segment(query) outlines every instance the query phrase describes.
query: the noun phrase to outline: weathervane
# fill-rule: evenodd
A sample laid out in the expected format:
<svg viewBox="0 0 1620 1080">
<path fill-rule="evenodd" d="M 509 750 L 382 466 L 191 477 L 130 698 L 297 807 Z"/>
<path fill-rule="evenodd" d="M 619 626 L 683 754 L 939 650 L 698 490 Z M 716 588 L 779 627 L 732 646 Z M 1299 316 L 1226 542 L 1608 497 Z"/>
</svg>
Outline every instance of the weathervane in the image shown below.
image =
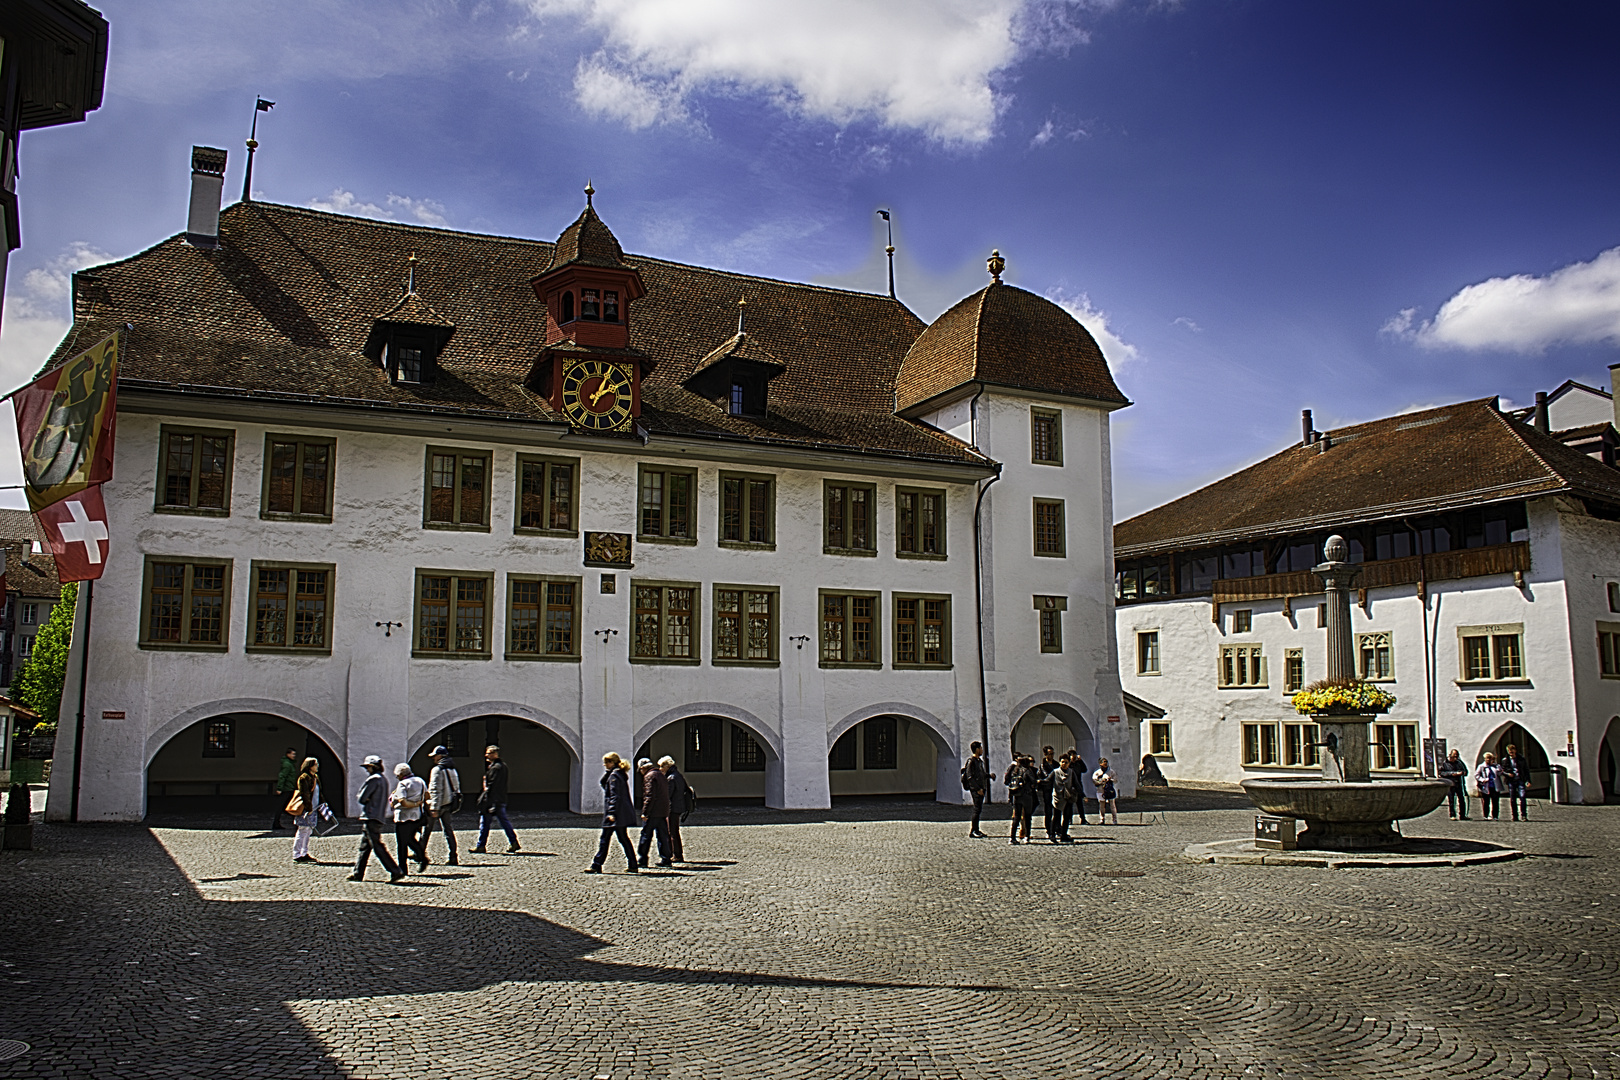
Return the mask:
<svg viewBox="0 0 1620 1080">
<path fill-rule="evenodd" d="M 1001 275 L 1005 268 L 1005 261 L 997 250 L 993 250 L 991 255 L 987 261 L 987 268 L 993 279 L 993 284 L 1001 284 Z"/>
<path fill-rule="evenodd" d="M 583 192 L 587 195 L 587 207 L 593 206 L 592 202 L 595 191 L 592 181 L 589 178 Z"/>
<path fill-rule="evenodd" d="M 895 248 L 893 244 L 891 215 L 889 210 L 883 209 L 876 212 L 886 222 L 888 242 L 885 250 L 888 261 L 889 294 L 892 299 L 896 298 L 894 268 L 894 260 Z"/>
<path fill-rule="evenodd" d="M 746 305 L 747 303 L 745 295 L 739 297 L 738 306 L 738 318 L 737 333 L 739 337 L 744 336 L 746 332 L 744 322 Z"/>
<path fill-rule="evenodd" d="M 246 142 L 248 157 L 245 171 L 243 192 L 241 202 L 251 202 L 251 183 L 253 167 L 254 155 L 259 144 L 256 138 L 256 130 L 257 116 L 259 112 L 269 112 L 276 103 L 262 98 L 256 98 L 256 104 L 249 138 Z"/>
</svg>

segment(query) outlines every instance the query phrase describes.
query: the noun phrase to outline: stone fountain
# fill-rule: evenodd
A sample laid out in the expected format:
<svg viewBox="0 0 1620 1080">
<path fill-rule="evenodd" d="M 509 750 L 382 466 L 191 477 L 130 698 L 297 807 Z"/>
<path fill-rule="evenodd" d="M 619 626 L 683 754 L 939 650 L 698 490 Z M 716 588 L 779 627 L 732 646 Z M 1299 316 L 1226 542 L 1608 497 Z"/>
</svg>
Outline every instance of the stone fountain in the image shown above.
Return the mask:
<svg viewBox="0 0 1620 1080">
<path fill-rule="evenodd" d="M 1306 820 L 1307 830 L 1298 837 L 1299 847 L 1343 851 L 1391 848 L 1403 842 L 1392 822 L 1426 815 L 1445 800 L 1450 784 L 1437 778 L 1374 780 L 1370 778 L 1368 728 L 1372 715 L 1312 715 L 1320 734 L 1321 778 L 1250 779 L 1241 784 L 1254 805 L 1268 814 Z M 1361 570 L 1348 561 L 1348 547 L 1342 537 L 1334 535 L 1325 544 L 1326 561 L 1312 569 L 1326 587 L 1328 679 L 1356 679 L 1350 615 L 1350 590 Z"/>
</svg>

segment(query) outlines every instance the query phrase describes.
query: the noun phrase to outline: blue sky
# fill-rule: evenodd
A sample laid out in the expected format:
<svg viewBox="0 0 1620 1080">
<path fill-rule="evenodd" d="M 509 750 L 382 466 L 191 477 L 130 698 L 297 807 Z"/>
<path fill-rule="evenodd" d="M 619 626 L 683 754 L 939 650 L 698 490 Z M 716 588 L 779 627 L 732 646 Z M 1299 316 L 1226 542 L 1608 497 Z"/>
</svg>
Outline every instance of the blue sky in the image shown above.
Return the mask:
<svg viewBox="0 0 1620 1080">
<path fill-rule="evenodd" d="M 83 124 L 24 135 L 20 178 L 24 247 L 12 256 L 0 357 L 6 389 L 24 381 L 65 329 L 70 270 L 137 251 L 183 228 L 192 143 L 229 149 L 228 197 L 238 192 L 254 95 L 279 103 L 262 121 L 254 187 L 259 199 L 484 231 L 552 239 L 578 213 L 584 179 L 594 179 L 599 209 L 629 251 L 772 276 L 881 291 L 885 286 L 877 207 L 894 211 L 900 297 L 927 320 L 981 285 L 992 246 L 1008 258 L 1007 280 L 1064 303 L 1098 335 L 1133 406 L 1114 418 L 1116 515 L 1124 519 L 1297 441 L 1299 409 L 1314 408 L 1320 427 L 1494 393 L 1519 404 L 1571 377 L 1605 387 L 1620 344 L 1620 12 L 1606 4 L 1202 2 L 924 0 L 291 0 L 252 6 L 207 0 L 103 0 L 112 30 L 106 104 Z M 5 480 L 16 472 L 15 451 L 0 448 Z"/>
</svg>

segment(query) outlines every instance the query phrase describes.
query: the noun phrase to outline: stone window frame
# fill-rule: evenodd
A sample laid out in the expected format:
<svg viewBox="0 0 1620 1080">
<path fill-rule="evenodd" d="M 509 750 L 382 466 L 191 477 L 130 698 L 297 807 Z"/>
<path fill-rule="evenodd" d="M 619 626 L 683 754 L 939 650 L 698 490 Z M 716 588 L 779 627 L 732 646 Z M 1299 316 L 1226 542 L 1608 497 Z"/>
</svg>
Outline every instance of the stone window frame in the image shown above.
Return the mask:
<svg viewBox="0 0 1620 1080">
<path fill-rule="evenodd" d="M 581 472 L 581 459 L 547 455 L 519 453 L 516 457 L 514 484 L 513 534 L 561 537 L 578 537 L 579 507 Z M 566 465 L 571 471 L 569 498 L 569 524 L 567 528 L 554 528 L 550 526 L 526 526 L 522 524 L 525 470 L 525 466 L 539 466 L 542 471 L 541 496 L 541 520 L 549 522 L 552 518 L 553 502 L 553 468 Z"/>
<path fill-rule="evenodd" d="M 580 663 L 582 659 L 581 620 L 583 588 L 582 576 L 507 573 L 504 652 L 502 657 L 508 661 L 529 662 Z M 542 647 L 538 652 L 519 651 L 513 647 L 516 640 L 514 616 L 518 608 L 515 598 L 517 585 L 534 583 L 539 585 L 538 630 Z M 567 608 L 572 612 L 573 651 L 565 653 L 547 651 L 545 647 L 548 643 L 549 612 L 556 609 L 549 601 L 549 587 L 553 584 L 568 584 L 574 587 L 572 604 Z"/>
<path fill-rule="evenodd" d="M 1599 669 L 1600 677 L 1606 679 L 1620 679 L 1620 622 L 1597 621 L 1596 626 L 1596 642 L 1598 651 Z"/>
<path fill-rule="evenodd" d="M 231 607 L 233 579 L 233 560 L 228 558 L 154 555 L 145 555 L 143 568 L 138 648 L 159 651 L 190 651 L 225 653 L 229 651 Z M 181 607 L 181 640 L 173 642 L 154 639 L 150 636 L 153 593 L 153 568 L 158 565 L 185 565 Z M 223 566 L 223 572 L 220 639 L 218 643 L 190 641 L 190 625 L 195 577 L 194 568 L 200 566 Z"/>
<path fill-rule="evenodd" d="M 1456 684 L 1460 686 L 1490 686 L 1494 685 L 1523 686 L 1531 684 L 1524 646 L 1524 623 L 1519 623 L 1483 624 L 1456 627 L 1459 666 Z M 1480 677 L 1470 677 L 1468 640 L 1474 638 L 1483 638 L 1487 643 L 1487 654 L 1490 667 L 1488 675 Z M 1501 639 L 1512 639 L 1517 653 L 1519 670 L 1517 675 L 1502 675 Z"/>
<path fill-rule="evenodd" d="M 1395 682 L 1395 656 L 1392 631 L 1367 631 L 1355 633 L 1355 662 L 1359 679 L 1370 682 Z M 1372 674 L 1368 664 L 1368 649 L 1372 650 L 1374 663 L 1377 663 L 1377 651 L 1381 643 L 1386 653 L 1387 674 Z"/>
<path fill-rule="evenodd" d="M 777 667 L 780 663 L 780 637 L 781 607 L 780 586 L 751 584 L 715 583 L 711 589 L 711 662 L 714 666 L 741 667 Z M 770 654 L 768 658 L 747 658 L 748 603 L 751 596 L 769 596 L 770 602 L 768 640 Z M 738 657 L 721 656 L 721 629 L 722 617 L 720 595 L 722 591 L 739 593 L 737 618 L 738 622 Z"/>
<path fill-rule="evenodd" d="M 1162 674 L 1162 643 L 1160 627 L 1135 630 L 1136 654 L 1136 675 L 1155 677 Z M 1151 643 L 1144 640 L 1152 637 Z M 1148 649 L 1147 645 L 1151 645 L 1151 654 Z M 1151 666 L 1148 665 L 1151 657 Z"/>
<path fill-rule="evenodd" d="M 285 433 L 266 433 L 264 441 L 261 493 L 260 518 L 266 520 L 328 524 L 332 522 L 335 493 L 336 437 Z M 275 444 L 296 443 L 293 483 L 293 505 L 300 508 L 303 503 L 303 489 L 307 446 L 324 446 L 327 450 L 327 478 L 323 512 L 306 513 L 299 509 L 291 511 L 277 511 L 270 509 L 273 451 Z"/>
<path fill-rule="evenodd" d="M 819 667 L 826 669 L 858 669 L 877 670 L 883 667 L 883 622 L 882 593 L 878 591 L 841 589 L 819 589 L 817 596 L 817 634 L 816 641 Z M 853 626 L 852 600 L 858 598 L 872 601 L 870 661 L 847 660 L 853 653 L 853 639 L 851 631 Z M 847 659 L 827 659 L 825 639 L 827 630 L 826 609 L 827 601 L 836 598 L 842 602 L 841 631 L 842 655 Z"/>
<path fill-rule="evenodd" d="M 1063 456 L 1063 415 L 1061 410 L 1036 406 L 1032 406 L 1030 410 L 1031 462 L 1035 464 L 1061 467 L 1064 463 Z M 1051 426 L 1048 439 L 1051 451 L 1047 457 L 1040 456 L 1040 438 L 1038 434 L 1038 426 L 1043 422 L 1050 422 Z"/>
<path fill-rule="evenodd" d="M 244 652 L 251 653 L 291 655 L 330 655 L 332 651 L 332 633 L 335 611 L 335 564 L 264 560 L 251 560 L 248 587 L 248 605 L 244 639 Z M 295 611 L 297 578 L 298 572 L 320 572 L 326 574 L 325 611 L 321 645 L 295 645 L 290 642 Z M 287 614 L 289 618 L 285 625 L 288 643 L 278 644 L 256 644 L 258 603 L 260 592 L 260 570 L 288 570 Z"/>
<path fill-rule="evenodd" d="M 1315 744 L 1320 738 L 1319 725 L 1307 720 L 1283 721 L 1280 752 L 1283 768 L 1320 769 L 1320 753 Z M 1298 760 L 1293 759 L 1297 739 L 1299 753 Z"/>
<path fill-rule="evenodd" d="M 422 525 L 424 529 L 471 532 L 490 532 L 491 510 L 493 483 L 493 452 L 487 449 L 431 444 L 426 447 L 423 472 L 424 486 Z M 452 499 L 457 521 L 440 521 L 431 519 L 432 506 L 434 457 L 454 454 L 456 459 Z M 463 522 L 459 520 L 463 489 L 464 462 L 465 458 L 482 458 L 484 465 L 484 476 L 482 484 L 482 514 L 479 522 Z"/>
<path fill-rule="evenodd" d="M 1221 645 L 1219 654 L 1217 675 L 1219 688 L 1244 690 L 1263 689 L 1269 686 L 1268 658 L 1264 655 L 1262 643 L 1247 642 L 1243 643 Z M 1236 666 L 1228 661 L 1235 658 L 1243 668 L 1243 677 L 1235 680 L 1228 676 L 1228 667 L 1232 668 L 1235 675 Z M 1259 668 L 1257 674 L 1252 665 L 1253 660 L 1258 660 Z"/>
<path fill-rule="evenodd" d="M 1368 744 L 1370 772 L 1386 774 L 1397 773 L 1416 775 L 1421 770 L 1422 758 L 1419 726 L 1416 721 L 1400 721 L 1382 720 L 1370 724 Z M 1393 746 L 1396 760 L 1393 764 L 1378 764 L 1382 759 L 1380 751 L 1388 752 L 1388 746 Z M 1401 764 L 1398 756 L 1407 751 L 1410 764 Z M 1389 744 L 1385 744 L 1382 734 L 1386 729 L 1391 735 Z M 1403 732 L 1409 735 L 1407 739 L 1402 738 Z"/>
<path fill-rule="evenodd" d="M 1037 497 L 1032 500 L 1032 553 L 1035 557 L 1054 558 L 1067 558 L 1067 529 L 1065 500 L 1060 498 L 1051 498 Z M 1055 550 L 1043 550 L 1041 540 L 1043 510 L 1056 512 L 1056 532 L 1057 546 Z"/>
<path fill-rule="evenodd" d="M 823 508 L 822 529 L 824 554 L 848 556 L 873 557 L 877 556 L 877 489 L 874 483 L 846 480 L 823 479 Z M 867 529 L 868 542 L 866 546 L 838 545 L 831 544 L 829 533 L 831 517 L 832 492 L 836 488 L 844 491 L 845 521 L 844 536 L 848 538 L 848 519 L 851 502 L 848 493 L 857 490 L 865 493 L 868 516 Z"/>
<path fill-rule="evenodd" d="M 698 474 L 696 468 L 642 464 L 638 468 L 635 501 L 636 539 L 643 542 L 692 546 L 698 543 L 699 524 L 698 503 Z M 687 479 L 686 536 L 669 534 L 669 495 L 671 488 L 669 480 L 672 475 Z M 644 531 L 643 502 L 646 476 L 653 473 L 662 475 L 660 515 L 661 532 L 651 533 Z"/>
<path fill-rule="evenodd" d="M 154 513 L 214 517 L 229 517 L 231 512 L 235 459 L 235 430 L 165 424 L 160 426 L 157 467 L 154 488 Z M 175 436 L 191 436 L 199 440 L 206 438 L 222 438 L 226 440 L 224 456 L 222 507 L 201 507 L 197 505 L 202 475 L 194 468 L 191 476 L 189 498 L 187 505 L 164 503 L 171 438 Z"/>
<path fill-rule="evenodd" d="M 413 659 L 485 661 L 493 658 L 494 571 L 417 568 L 414 577 L 411 637 Z M 484 637 L 482 650 L 458 649 L 448 644 L 456 640 L 460 584 L 461 580 L 481 580 L 485 583 L 484 598 Z M 446 632 L 447 649 L 426 648 L 422 644 L 422 594 L 423 580 L 430 577 L 450 579 L 449 611 Z"/>
<path fill-rule="evenodd" d="M 1247 634 L 1253 632 L 1253 610 L 1248 608 L 1236 609 L 1232 611 L 1232 634 Z"/>
<path fill-rule="evenodd" d="M 1158 719 L 1149 721 L 1149 746 L 1151 756 L 1159 759 L 1174 760 L 1172 723 L 1168 720 Z M 1161 732 L 1163 737 L 1161 750 Z"/>
<path fill-rule="evenodd" d="M 777 477 L 773 474 L 721 470 L 718 479 L 717 521 L 717 542 L 720 547 L 749 550 L 771 551 L 776 549 L 776 523 Z M 754 512 L 755 484 L 765 484 L 764 528 L 766 539 L 762 541 L 746 539 Z M 738 538 L 728 539 L 726 535 L 726 488 L 728 483 L 739 484 Z"/>
<path fill-rule="evenodd" d="M 897 670 L 949 670 L 953 667 L 952 652 L 952 619 L 950 594 L 941 594 L 910 592 L 896 592 L 892 594 L 890 615 L 892 628 L 891 639 L 891 666 Z M 915 621 L 916 628 L 916 661 L 903 661 L 899 658 L 901 611 L 902 603 L 915 600 L 919 605 L 929 602 L 943 602 L 943 609 L 941 623 L 941 660 L 937 662 L 922 661 L 921 629 L 925 624 L 925 609 L 919 608 Z"/>
<path fill-rule="evenodd" d="M 1305 671 L 1304 648 L 1285 648 L 1285 670 L 1284 689 L 1285 693 L 1293 693 L 1303 689 L 1305 682 Z M 1297 659 L 1299 669 L 1297 680 L 1294 674 L 1293 664 Z"/>
<path fill-rule="evenodd" d="M 902 486 L 895 487 L 895 553 L 897 558 L 925 560 L 944 560 L 948 558 L 947 528 L 948 514 L 947 490 L 940 488 Z M 937 498 L 937 522 L 935 532 L 936 552 L 922 552 L 923 541 L 921 500 L 928 497 Z M 904 524 L 906 516 L 902 509 L 903 496 L 910 496 L 915 500 L 909 539 L 914 547 L 907 551 L 903 545 L 907 538 Z"/>
<path fill-rule="evenodd" d="M 1281 768 L 1281 749 L 1280 726 L 1277 721 L 1246 721 L 1240 725 L 1241 750 L 1240 757 L 1243 768 Z M 1266 735 L 1269 731 L 1270 757 L 1266 753 L 1267 742 Z"/>
<path fill-rule="evenodd" d="M 1061 654 L 1063 650 L 1062 616 L 1067 608 L 1067 597 L 1050 595 L 1034 595 L 1033 606 L 1038 614 L 1037 630 L 1039 651 L 1044 654 Z"/>
<path fill-rule="evenodd" d="M 632 578 L 630 582 L 630 619 L 628 652 L 630 663 L 694 666 L 701 663 L 702 617 L 702 583 L 693 581 L 657 580 Z M 667 654 L 668 641 L 669 589 L 690 590 L 692 607 L 689 616 L 689 636 L 691 656 L 672 656 Z M 639 589 L 658 589 L 659 607 L 658 655 L 638 654 L 636 637 Z"/>
</svg>

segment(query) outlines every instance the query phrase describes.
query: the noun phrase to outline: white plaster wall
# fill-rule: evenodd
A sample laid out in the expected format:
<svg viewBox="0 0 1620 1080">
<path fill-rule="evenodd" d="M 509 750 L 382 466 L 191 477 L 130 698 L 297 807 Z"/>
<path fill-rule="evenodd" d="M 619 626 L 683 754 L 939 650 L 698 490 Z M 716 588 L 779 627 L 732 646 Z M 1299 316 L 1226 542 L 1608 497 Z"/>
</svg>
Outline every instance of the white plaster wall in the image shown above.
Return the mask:
<svg viewBox="0 0 1620 1080">
<path fill-rule="evenodd" d="M 1620 524 L 1575 513 L 1563 513 L 1558 518 L 1567 592 L 1570 650 L 1574 673 L 1575 703 L 1572 722 L 1556 735 L 1556 743 L 1546 745 L 1552 762 L 1569 768 L 1571 777 L 1571 800 L 1600 804 L 1604 798 L 1600 780 L 1598 753 L 1606 733 L 1620 736 L 1620 677 L 1603 677 L 1597 643 L 1597 623 L 1620 624 L 1620 613 L 1609 609 L 1607 584 L 1620 581 Z M 1568 744 L 1567 730 L 1575 731 L 1575 755 L 1565 756 Z M 1620 743 L 1620 737 L 1611 736 L 1611 746 Z"/>
<path fill-rule="evenodd" d="M 822 807 L 829 803 L 827 751 L 840 733 L 871 715 L 901 714 L 936 744 L 936 790 L 952 802 L 963 798 L 955 771 L 979 725 L 973 608 L 973 484 L 920 479 L 904 483 L 947 488 L 947 561 L 906 560 L 894 556 L 894 479 L 839 473 L 878 484 L 876 557 L 833 557 L 822 552 L 822 483 L 828 472 L 758 467 L 777 477 L 776 548 L 768 552 L 717 547 L 719 465 L 657 442 L 630 454 L 623 445 L 570 437 L 543 451 L 581 458 L 581 530 L 635 532 L 637 464 L 663 461 L 699 469 L 697 545 L 636 544 L 634 571 L 619 574 L 617 593 L 600 593 L 600 571 L 582 568 L 580 539 L 513 535 L 516 447 L 446 434 L 432 443 L 492 451 L 490 532 L 424 530 L 421 524 L 426 437 L 225 420 L 207 423 L 236 431 L 230 517 L 220 518 L 153 513 L 160 417 L 127 410 L 119 417 L 118 472 L 105 489 L 112 541 L 107 571 L 94 592 L 81 815 L 84 820 L 132 820 L 145 813 L 145 766 L 170 737 L 209 714 L 255 712 L 286 718 L 321 735 L 356 778 L 366 753 L 401 761 L 450 723 L 487 713 L 524 718 L 552 731 L 571 752 L 571 806 L 588 813 L 600 803 L 596 764 L 607 749 L 627 754 L 660 729 L 694 713 L 727 716 L 756 730 L 772 757 L 764 781 L 771 806 Z M 1027 548 L 1006 580 L 1008 639 L 993 712 L 1005 747 L 1007 702 L 1057 697 L 1091 717 L 1123 708 L 1094 703 L 1109 624 L 1102 621 L 1111 573 L 1096 538 L 1109 532 L 1108 511 L 1082 503 L 1104 497 L 1106 418 L 1077 411 L 1061 485 L 1069 500 L 1070 560 L 1028 558 L 1029 508 L 1005 510 L 1006 526 Z M 142 563 L 146 555 L 233 559 L 226 654 L 139 649 Z M 244 653 L 252 559 L 334 563 L 332 655 L 306 658 Z M 411 619 L 415 568 L 494 571 L 490 661 L 411 658 Z M 503 661 L 507 573 L 573 574 L 583 578 L 580 663 Z M 335 435 L 335 514 L 331 525 L 262 521 L 259 512 L 264 436 L 269 431 Z M 693 667 L 628 662 L 632 579 L 701 582 L 702 665 Z M 780 666 L 740 668 L 712 665 L 712 587 L 716 582 L 780 586 Z M 817 663 L 817 589 L 843 587 L 883 592 L 883 670 L 827 670 Z M 952 595 L 952 667 L 939 671 L 892 670 L 892 594 L 900 590 Z M 1035 648 L 1034 591 L 1070 594 L 1064 657 L 1042 657 Z M 72 770 L 55 772 L 50 816 L 66 817 Z M 406 622 L 387 637 L 377 622 Z M 104 711 L 123 711 L 125 720 L 101 720 Z"/>
<path fill-rule="evenodd" d="M 1599 423 L 1613 423 L 1616 417 L 1612 398 L 1580 389 L 1572 389 L 1548 405 L 1549 425 L 1553 431 Z"/>
</svg>

